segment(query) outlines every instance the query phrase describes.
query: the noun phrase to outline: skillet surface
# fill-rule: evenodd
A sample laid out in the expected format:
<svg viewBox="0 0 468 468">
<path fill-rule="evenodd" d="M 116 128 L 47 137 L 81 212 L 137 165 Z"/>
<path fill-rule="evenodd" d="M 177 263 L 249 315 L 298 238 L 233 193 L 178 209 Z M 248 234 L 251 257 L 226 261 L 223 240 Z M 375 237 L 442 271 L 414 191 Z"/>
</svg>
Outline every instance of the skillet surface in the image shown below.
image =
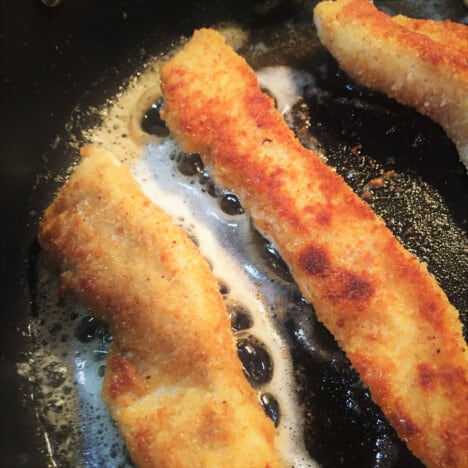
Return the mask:
<svg viewBox="0 0 468 468">
<path fill-rule="evenodd" d="M 305 89 L 303 105 L 296 109 L 296 123 L 307 121 L 307 127 L 298 124 L 295 128 L 304 144 L 320 146 L 337 169 L 359 193 L 366 191 L 366 182 L 388 170 L 395 170 L 398 175 L 384 189 L 375 192 L 369 201 L 404 243 L 429 265 L 466 323 L 468 306 L 465 282 L 467 277 L 466 236 L 467 176 L 452 144 L 432 122 L 382 96 L 359 87 L 340 71 L 332 58 L 316 43 L 310 19 L 313 5 L 301 1 L 241 2 L 229 6 L 220 1 L 158 5 L 150 1 L 65 2 L 54 8 L 45 7 L 41 2 L 11 2 L 2 8 L 2 135 L 1 142 L 2 172 L 2 206 L 5 220 L 2 234 L 4 257 L 2 272 L 3 299 L 1 336 L 2 416 L 1 466 L 48 466 L 50 462 L 43 428 L 36 415 L 33 388 L 17 375 L 17 365 L 32 345 L 24 332 L 34 312 L 35 278 L 30 267 L 35 255 L 34 239 L 40 214 L 50 201 L 60 182 L 52 178 L 35 179 L 38 174 L 64 174 L 75 155 L 63 150 L 59 157 L 53 145 L 56 135 L 61 133 L 77 102 L 96 106 L 114 94 L 118 85 L 149 57 L 168 50 L 180 35 L 189 36 L 194 28 L 233 20 L 252 32 L 250 42 L 274 42 L 276 54 L 258 59 L 257 67 L 284 63 L 307 70 L 315 76 L 315 85 Z M 325 349 L 335 351 L 333 340 L 316 322 L 298 297 L 291 301 L 287 324 L 292 342 L 293 357 L 305 390 L 299 394 L 307 410 L 317 416 L 308 422 L 306 444 L 313 456 L 325 466 L 419 466 L 417 462 L 397 440 L 354 374 L 345 366 L 324 362 L 295 332 L 300 328 L 309 332 L 308 338 Z M 419 2 L 385 1 L 379 3 L 389 11 L 438 18 L 466 19 L 467 12 L 460 1 Z M 394 459 L 379 460 L 376 456 L 380 444 L 396 443 L 398 453 Z M 293 24 L 296 36 L 286 33 Z"/>
</svg>

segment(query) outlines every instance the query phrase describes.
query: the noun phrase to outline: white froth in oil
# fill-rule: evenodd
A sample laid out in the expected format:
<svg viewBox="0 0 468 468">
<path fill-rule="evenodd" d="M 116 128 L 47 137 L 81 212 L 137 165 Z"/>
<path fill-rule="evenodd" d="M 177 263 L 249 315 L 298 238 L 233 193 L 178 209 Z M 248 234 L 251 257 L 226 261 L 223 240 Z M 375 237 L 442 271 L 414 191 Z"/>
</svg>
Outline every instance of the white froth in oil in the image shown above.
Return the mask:
<svg viewBox="0 0 468 468">
<path fill-rule="evenodd" d="M 26 361 L 18 365 L 18 372 L 30 381 L 33 387 L 37 413 L 44 426 L 44 434 L 51 457 L 51 466 L 124 466 L 129 461 L 123 443 L 100 397 L 103 374 L 102 370 L 108 350 L 108 343 L 100 340 L 91 340 L 85 344 L 76 337 L 77 326 L 88 313 L 84 307 L 68 298 L 64 299 L 59 296 L 59 279 L 48 271 L 41 256 L 37 263 L 38 274 L 37 287 L 38 294 L 37 309 L 37 317 L 30 322 L 28 332 L 37 345 Z"/>
<path fill-rule="evenodd" d="M 259 260 L 249 245 L 250 221 L 246 214 L 228 215 L 219 208 L 219 200 L 208 194 L 195 176 L 184 176 L 177 170 L 175 160 L 181 149 L 171 138 L 158 138 L 145 135 L 140 126 L 142 115 L 159 96 L 159 61 L 146 64 L 98 113 L 104 122 L 97 127 L 83 130 L 82 144 L 92 143 L 110 150 L 122 161 L 126 163 L 146 194 L 173 217 L 197 243 L 212 267 L 214 274 L 228 289 L 227 300 L 240 304 L 252 314 L 254 325 L 238 335 L 251 334 L 265 344 L 274 364 L 273 379 L 258 389 L 258 393 L 269 392 L 279 401 L 280 417 L 277 431 L 280 450 L 289 467 L 316 466 L 305 449 L 303 439 L 302 412 L 296 401 L 291 359 L 286 340 L 282 335 L 281 317 L 285 312 L 291 287 L 273 274 L 269 275 L 257 265 Z M 33 322 L 35 341 L 41 345 L 22 370 L 42 388 L 39 393 L 44 399 L 39 405 L 42 416 L 51 427 L 65 420 L 69 433 L 66 441 L 57 440 L 58 432 L 48 427 L 52 455 L 58 465 L 69 464 L 77 466 L 132 466 L 122 441 L 100 397 L 103 371 L 108 344 L 96 339 L 88 343 L 81 342 L 75 335 L 76 325 L 86 313 L 79 305 L 72 303 L 58 306 L 57 281 L 39 266 L 42 272 L 39 287 L 38 319 Z M 311 82 L 310 75 L 282 67 L 272 67 L 259 71 L 259 80 L 276 98 L 280 112 L 286 114 L 302 93 L 303 87 Z M 52 362 L 65 377 L 52 393 L 43 372 Z M 230 41 L 240 44 L 246 39 L 242 34 L 230 29 Z M 44 408 L 53 404 L 52 399 L 57 400 L 61 408 L 51 415 Z M 61 323 L 59 333 L 51 334 L 50 329 L 57 323 Z"/>
<path fill-rule="evenodd" d="M 201 190 L 201 186 L 195 183 L 193 177 L 188 177 L 178 173 L 172 160 L 180 150 L 172 139 L 167 139 L 158 144 L 146 144 L 143 153 L 143 158 L 133 166 L 133 174 L 140 183 L 147 196 L 173 217 L 174 221 L 183 227 L 190 236 L 195 238 L 201 251 L 212 267 L 215 277 L 229 288 L 229 299 L 240 304 L 251 313 L 254 319 L 254 326 L 248 329 L 248 334 L 257 338 L 265 344 L 274 364 L 274 370 L 272 380 L 260 389 L 274 395 L 279 403 L 281 414 L 278 430 L 279 445 L 283 450 L 284 456 L 291 466 L 313 466 L 312 461 L 305 450 L 302 440 L 302 417 L 296 403 L 291 360 L 287 344 L 273 323 L 271 305 L 281 301 L 287 292 L 278 285 L 272 286 L 270 280 L 256 268 L 245 247 L 250 228 L 250 222 L 247 214 L 231 216 L 226 214 L 219 208 L 217 200 Z"/>
<path fill-rule="evenodd" d="M 274 67 L 265 67 L 257 72 L 258 79 L 261 86 L 268 89 L 274 96 L 276 100 L 278 110 L 281 114 L 286 116 L 293 106 L 303 95 L 304 88 L 308 85 L 313 84 L 314 80 L 312 76 L 307 72 L 296 70 L 286 66 L 276 66 Z"/>
</svg>

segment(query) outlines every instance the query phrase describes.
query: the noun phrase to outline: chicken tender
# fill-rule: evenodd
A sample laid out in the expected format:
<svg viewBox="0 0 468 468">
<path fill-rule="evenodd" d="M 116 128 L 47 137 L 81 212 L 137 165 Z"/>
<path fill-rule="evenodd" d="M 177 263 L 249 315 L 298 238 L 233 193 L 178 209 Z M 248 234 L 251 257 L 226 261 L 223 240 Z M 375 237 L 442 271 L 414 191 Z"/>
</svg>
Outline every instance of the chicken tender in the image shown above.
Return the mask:
<svg viewBox="0 0 468 468">
<path fill-rule="evenodd" d="M 106 151 L 88 147 L 82 151 L 84 159 L 46 212 L 40 226 L 40 243 L 51 262 L 60 269 L 63 286 L 84 302 L 95 315 L 108 321 L 113 338 L 104 380 L 103 397 L 123 436 L 133 461 L 140 467 L 277 467 L 281 465 L 275 445 L 275 431 L 273 423 L 262 410 L 255 394 L 244 376 L 237 354 L 226 309 L 215 278 L 195 245 L 171 219 L 145 196 L 128 170 Z"/>
<path fill-rule="evenodd" d="M 422 263 L 404 248 L 386 227 L 383 221 L 350 189 L 339 175 L 321 161 L 317 154 L 302 147 L 275 107 L 273 100 L 261 91 L 254 73 L 245 61 L 226 45 L 222 36 L 213 30 L 202 29 L 196 32 L 191 40 L 161 68 L 161 83 L 164 99 L 163 119 L 186 152 L 198 152 L 211 167 L 216 181 L 239 195 L 258 229 L 272 241 L 288 265 L 304 297 L 313 304 L 319 318 L 333 334 L 399 435 L 422 461 L 430 466 L 468 466 L 468 353 L 457 311 Z"/>
<path fill-rule="evenodd" d="M 457 147 L 461 159 L 468 169 L 468 26 L 448 21 L 415 20 L 401 15 L 391 17 L 380 11 L 369 0 L 338 0 L 319 2 L 314 11 L 314 19 L 320 40 L 337 60 L 342 68 L 360 83 L 383 92 L 404 104 L 410 105 L 439 123 Z"/>
</svg>

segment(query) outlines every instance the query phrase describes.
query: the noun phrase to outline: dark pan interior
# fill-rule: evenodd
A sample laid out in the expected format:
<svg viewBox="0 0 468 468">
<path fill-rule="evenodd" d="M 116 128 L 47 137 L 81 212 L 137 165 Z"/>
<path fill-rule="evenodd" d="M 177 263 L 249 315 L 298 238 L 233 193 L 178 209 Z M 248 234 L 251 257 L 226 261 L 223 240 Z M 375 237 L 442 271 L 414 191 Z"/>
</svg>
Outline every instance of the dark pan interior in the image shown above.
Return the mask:
<svg viewBox="0 0 468 468">
<path fill-rule="evenodd" d="M 18 375 L 16 365 L 31 348 L 26 327 L 34 311 L 34 276 L 30 267 L 36 255 L 35 239 L 39 217 L 59 186 L 53 177 L 44 177 L 37 183 L 38 174 L 63 174 L 76 154 L 64 149 L 60 158 L 52 147 L 78 102 L 96 106 L 113 94 L 120 83 L 150 57 L 168 50 L 182 36 L 190 36 L 193 29 L 233 20 L 252 32 L 251 41 L 277 41 L 278 56 L 263 57 L 256 66 L 287 63 L 307 70 L 315 76 L 315 85 L 304 89 L 304 102 L 295 109 L 297 134 L 306 146 L 320 146 L 330 162 L 358 193 L 364 193 L 370 180 L 394 169 L 396 173 L 383 188 L 369 191 L 368 201 L 409 249 L 426 261 L 455 306 L 459 307 L 467 331 L 468 296 L 465 289 L 468 275 L 467 234 L 468 178 L 454 147 L 435 123 L 381 95 L 358 86 L 343 73 L 325 50 L 316 44 L 310 18 L 314 3 L 297 0 L 260 2 L 242 1 L 167 2 L 112 0 L 64 1 L 54 7 L 45 6 L 40 0 L 7 3 L 1 5 L 1 137 L 0 142 L 3 227 L 2 296 L 3 300 L 0 351 L 1 379 L 1 435 L 0 466 L 49 467 L 47 443 L 36 415 L 32 387 Z M 302 383 L 300 395 L 306 410 L 316 416 L 307 423 L 306 445 L 313 456 L 325 466 L 420 466 L 395 435 L 339 351 L 331 337 L 316 320 L 310 308 L 297 296 L 291 298 L 286 325 L 291 337 L 294 362 Z M 375 2 L 391 12 L 467 21 L 467 10 L 461 1 L 407 2 L 395 1 Z M 287 23 L 305 34 L 301 41 L 293 41 L 287 36 Z M 380 448 L 386 444 L 393 446 L 393 458 L 379 459 Z M 309 343 L 319 344 L 321 349 L 335 357 L 332 362 Z M 295 333 L 299 328 L 305 331 L 305 340 Z"/>
</svg>

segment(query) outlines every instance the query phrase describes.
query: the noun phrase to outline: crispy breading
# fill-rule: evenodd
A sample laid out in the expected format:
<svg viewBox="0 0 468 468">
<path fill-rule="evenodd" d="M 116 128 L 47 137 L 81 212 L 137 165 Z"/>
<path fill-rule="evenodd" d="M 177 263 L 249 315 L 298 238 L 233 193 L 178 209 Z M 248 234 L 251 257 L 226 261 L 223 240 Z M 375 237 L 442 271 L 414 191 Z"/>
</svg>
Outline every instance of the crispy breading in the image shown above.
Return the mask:
<svg viewBox="0 0 468 468">
<path fill-rule="evenodd" d="M 89 147 L 82 152 L 85 157 L 46 212 L 40 226 L 40 243 L 50 260 L 62 271 L 61 278 L 64 286 L 79 297 L 95 314 L 109 322 L 113 338 L 112 348 L 108 358 L 103 390 L 103 396 L 122 434 L 134 462 L 140 467 L 280 467 L 273 423 L 262 410 L 254 392 L 243 375 L 223 300 L 212 272 L 195 245 L 171 219 L 144 195 L 126 167 L 120 164 L 107 152 Z"/>
<path fill-rule="evenodd" d="M 319 318 L 333 334 L 399 435 L 416 455 L 430 466 L 468 466 L 468 355 L 458 314 L 424 264 L 403 248 L 378 216 L 350 189 L 339 175 L 321 161 L 317 154 L 302 147 L 275 107 L 272 99 L 261 92 L 254 73 L 245 61 L 228 46 L 217 32 L 205 29 L 196 32 L 191 40 L 160 69 L 164 101 L 163 118 L 186 152 L 200 152 L 206 163 L 212 165 L 215 181 L 238 194 L 258 229 L 272 241 L 288 265 L 302 293 L 313 305 Z"/>
<path fill-rule="evenodd" d="M 439 123 L 456 145 L 462 160 L 468 168 L 468 26 L 448 21 L 417 20 L 398 15 L 393 18 L 378 10 L 369 0 L 338 0 L 321 2 L 314 9 L 314 19 L 320 40 L 338 61 L 341 67 L 360 83 L 383 92 L 404 104 L 410 105 Z"/>
</svg>

